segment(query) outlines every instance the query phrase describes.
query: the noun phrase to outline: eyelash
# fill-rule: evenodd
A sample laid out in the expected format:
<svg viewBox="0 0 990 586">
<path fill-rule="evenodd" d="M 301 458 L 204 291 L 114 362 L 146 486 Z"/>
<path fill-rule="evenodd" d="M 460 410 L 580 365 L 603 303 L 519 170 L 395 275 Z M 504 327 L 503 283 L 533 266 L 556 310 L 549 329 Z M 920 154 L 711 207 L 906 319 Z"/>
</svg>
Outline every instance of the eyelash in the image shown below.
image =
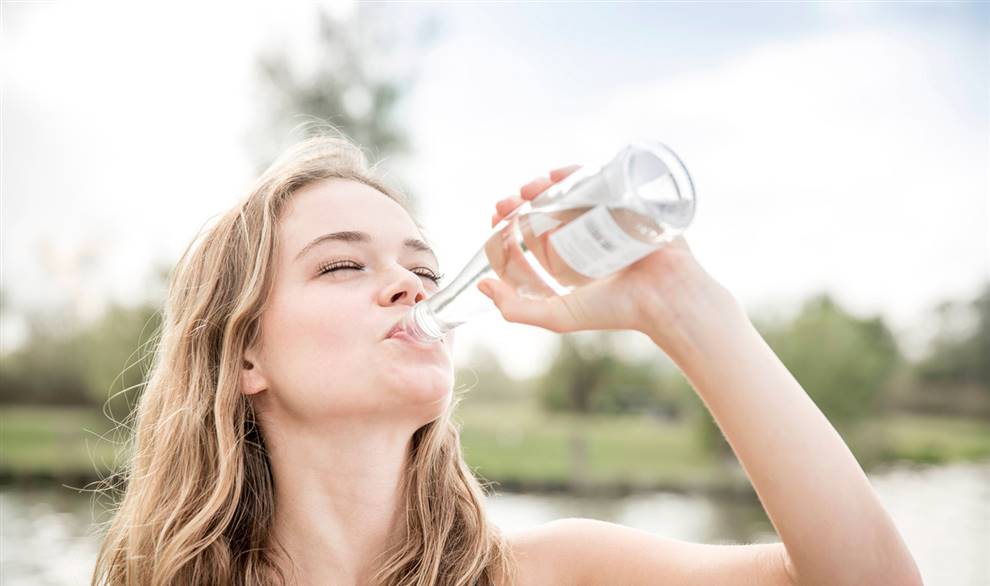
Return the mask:
<svg viewBox="0 0 990 586">
<path fill-rule="evenodd" d="M 318 274 L 321 275 L 343 269 L 348 268 L 356 270 L 362 270 L 364 267 L 355 263 L 347 261 L 336 262 L 320 265 Z M 415 274 L 431 279 L 435 284 L 439 284 L 440 280 L 444 277 L 444 273 L 438 275 L 427 269 L 430 272 L 427 274 L 417 273 Z"/>
</svg>

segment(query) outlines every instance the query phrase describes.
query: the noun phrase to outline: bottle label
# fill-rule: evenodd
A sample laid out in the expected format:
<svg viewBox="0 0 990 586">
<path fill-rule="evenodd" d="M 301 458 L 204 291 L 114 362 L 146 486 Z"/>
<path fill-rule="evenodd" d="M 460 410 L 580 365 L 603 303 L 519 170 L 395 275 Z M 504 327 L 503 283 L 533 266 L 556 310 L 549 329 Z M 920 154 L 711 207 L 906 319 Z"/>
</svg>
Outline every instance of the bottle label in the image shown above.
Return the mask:
<svg viewBox="0 0 990 586">
<path fill-rule="evenodd" d="M 605 205 L 598 205 L 580 216 L 549 236 L 549 241 L 559 256 L 577 272 L 591 278 L 602 278 L 619 270 L 658 249 L 657 245 L 650 245 L 632 237 L 618 225 Z"/>
</svg>

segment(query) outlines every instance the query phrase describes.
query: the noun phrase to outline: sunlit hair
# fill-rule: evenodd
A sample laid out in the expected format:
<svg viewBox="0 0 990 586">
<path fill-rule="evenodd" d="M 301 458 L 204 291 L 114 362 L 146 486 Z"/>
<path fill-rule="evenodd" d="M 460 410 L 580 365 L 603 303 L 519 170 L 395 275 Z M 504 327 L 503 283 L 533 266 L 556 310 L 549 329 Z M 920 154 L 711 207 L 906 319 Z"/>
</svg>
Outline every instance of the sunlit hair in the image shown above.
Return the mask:
<svg viewBox="0 0 990 586">
<path fill-rule="evenodd" d="M 323 133 L 292 146 L 262 174 L 248 196 L 202 232 L 183 253 L 172 273 L 154 357 L 143 391 L 131 417 L 132 434 L 126 441 L 131 457 L 119 473 L 104 480 L 101 490 L 117 495 L 97 559 L 92 584 L 156 586 L 160 585 L 285 584 L 284 550 L 270 536 L 275 512 L 274 478 L 253 404 L 240 388 L 243 353 L 258 340 L 261 315 L 272 289 L 278 218 L 294 192 L 314 182 L 330 178 L 352 179 L 373 187 L 409 209 L 402 194 L 379 181 L 361 149 L 342 136 Z M 485 493 L 461 457 L 458 426 L 450 417 L 460 398 L 455 396 L 444 415 L 416 430 L 403 479 L 405 539 L 383 548 L 376 584 L 397 586 L 513 584 L 514 565 L 508 544 L 498 528 L 485 518 Z"/>
</svg>

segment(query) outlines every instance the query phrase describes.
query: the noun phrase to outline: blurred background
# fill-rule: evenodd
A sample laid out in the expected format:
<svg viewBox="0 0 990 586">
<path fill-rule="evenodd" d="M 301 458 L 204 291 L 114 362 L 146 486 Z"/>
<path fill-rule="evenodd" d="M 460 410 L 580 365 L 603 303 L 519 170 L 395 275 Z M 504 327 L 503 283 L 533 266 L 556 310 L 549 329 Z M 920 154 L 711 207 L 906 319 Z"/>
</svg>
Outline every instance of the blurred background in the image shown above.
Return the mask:
<svg viewBox="0 0 990 586">
<path fill-rule="evenodd" d="M 602 162 L 629 140 L 652 137 L 670 145 L 688 165 L 698 192 L 698 212 L 686 236 L 703 266 L 738 297 L 765 338 L 850 445 L 898 525 L 929 584 L 990 584 L 990 209 L 990 12 L 986 3 L 394 4 L 387 3 L 205 4 L 2 2 L 0 353 L 0 582 L 14 584 L 86 584 L 99 543 L 92 522 L 104 520 L 102 503 L 85 489 L 112 470 L 124 430 L 116 429 L 139 397 L 170 269 L 201 227 L 236 202 L 277 152 L 301 136 L 300 124 L 322 119 L 340 127 L 382 162 L 388 180 L 407 191 L 450 279 L 488 235 L 494 203 L 553 167 Z M 456 360 L 464 456 L 480 477 L 494 483 L 490 509 L 497 523 L 512 530 L 571 515 L 614 521 L 680 539 L 713 543 L 752 543 L 778 540 L 741 468 L 696 394 L 667 357 L 642 334 L 626 332 L 553 333 L 507 322 L 494 312 L 459 328 Z"/>
</svg>

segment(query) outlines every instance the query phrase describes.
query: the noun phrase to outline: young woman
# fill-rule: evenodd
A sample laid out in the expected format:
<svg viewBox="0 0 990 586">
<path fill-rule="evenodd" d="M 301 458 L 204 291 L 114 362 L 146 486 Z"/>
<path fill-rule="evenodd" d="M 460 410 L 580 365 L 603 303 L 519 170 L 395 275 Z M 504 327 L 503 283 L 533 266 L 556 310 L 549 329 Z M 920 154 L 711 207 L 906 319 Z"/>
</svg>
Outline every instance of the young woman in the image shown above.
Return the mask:
<svg viewBox="0 0 990 586">
<path fill-rule="evenodd" d="M 375 178 L 360 149 L 340 137 L 308 139 L 287 152 L 265 172 L 249 195 L 211 225 L 184 253 L 173 272 L 153 367 L 135 412 L 132 460 L 123 477 L 125 486 L 98 557 L 93 584 L 506 585 L 765 584 L 920 585 L 914 562 L 854 457 L 831 425 L 760 337 L 732 295 L 699 266 L 683 238 L 636 263 L 624 272 L 543 302 L 517 297 L 508 285 L 491 280 L 488 294 L 507 320 L 564 332 L 586 329 L 635 329 L 647 333 L 683 370 L 716 419 L 745 468 L 783 543 L 721 546 L 687 543 L 596 520 L 566 519 L 507 536 L 485 518 L 484 493 L 463 460 L 454 423 L 452 333 L 441 343 L 423 346 L 387 336 L 412 305 L 438 291 L 439 265 L 399 193 Z M 519 196 L 499 202 L 493 222 L 571 172 L 571 166 L 524 186 Z"/>
</svg>

